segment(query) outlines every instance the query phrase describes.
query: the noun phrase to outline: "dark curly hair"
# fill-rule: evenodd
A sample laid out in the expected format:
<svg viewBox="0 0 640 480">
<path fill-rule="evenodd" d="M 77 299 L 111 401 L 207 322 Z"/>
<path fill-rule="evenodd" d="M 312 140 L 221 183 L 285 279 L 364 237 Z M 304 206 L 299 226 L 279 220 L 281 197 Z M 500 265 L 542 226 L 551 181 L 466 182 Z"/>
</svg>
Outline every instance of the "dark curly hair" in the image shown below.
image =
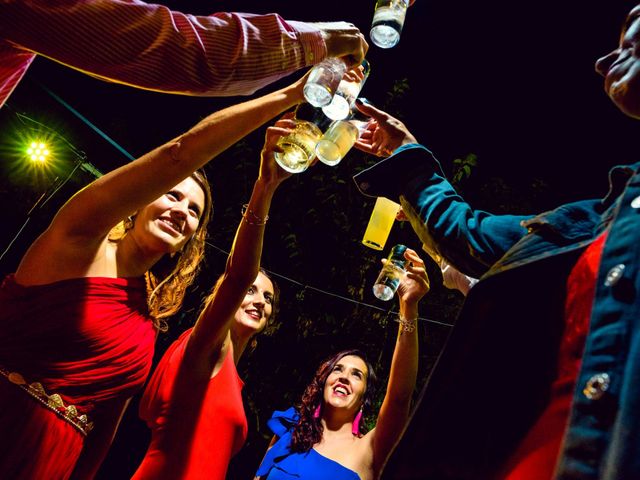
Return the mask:
<svg viewBox="0 0 640 480">
<path fill-rule="evenodd" d="M 313 446 L 321 440 L 323 432 L 323 427 L 319 418 L 315 418 L 314 414 L 319 405 L 323 402 L 323 396 L 326 380 L 338 362 L 345 356 L 357 356 L 364 361 L 368 369 L 367 382 L 362 404 L 363 417 L 370 415 L 375 397 L 376 376 L 372 365 L 362 351 L 355 349 L 340 351 L 323 362 L 316 372 L 311 382 L 305 389 L 300 403 L 295 406 L 300 417 L 292 432 L 291 451 L 300 453 L 309 451 Z M 359 430 L 361 434 L 366 433 L 365 423 L 361 421 Z"/>
</svg>

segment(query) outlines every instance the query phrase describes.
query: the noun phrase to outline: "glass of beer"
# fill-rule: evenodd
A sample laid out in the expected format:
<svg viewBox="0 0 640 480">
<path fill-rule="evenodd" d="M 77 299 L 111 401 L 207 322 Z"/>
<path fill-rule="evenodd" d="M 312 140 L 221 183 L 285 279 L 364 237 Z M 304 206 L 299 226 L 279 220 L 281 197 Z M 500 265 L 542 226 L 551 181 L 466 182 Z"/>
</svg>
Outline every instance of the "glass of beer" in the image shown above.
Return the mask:
<svg viewBox="0 0 640 480">
<path fill-rule="evenodd" d="M 378 197 L 375 204 L 367 227 L 362 242 L 363 244 L 375 250 L 381 250 L 383 249 L 395 220 L 395 218 L 400 208 L 400 205 L 384 197 Z"/>
<path fill-rule="evenodd" d="M 344 120 L 333 121 L 316 146 L 316 155 L 320 161 L 330 166 L 336 166 L 352 147 L 359 135 L 359 129 L 352 121 Z"/>
<path fill-rule="evenodd" d="M 275 152 L 274 157 L 277 163 L 285 170 L 291 173 L 299 173 L 305 171 L 309 166 L 315 157 L 315 151 L 316 145 L 321 137 L 322 133 L 318 126 L 308 120 L 295 119 L 296 125 L 292 133 L 279 138 L 276 144 L 282 148 L 283 152 Z"/>
<path fill-rule="evenodd" d="M 374 44 L 381 48 L 389 49 L 393 47 L 399 42 L 401 33 L 405 19 L 407 9 L 409 4 L 409 0 L 377 0 L 370 32 L 370 38 Z"/>
<path fill-rule="evenodd" d="M 363 75 L 363 79 L 354 80 L 344 77 L 338 86 L 334 96 L 329 104 L 321 108 L 326 116 L 332 120 L 341 120 L 345 119 L 353 112 L 355 101 L 364 85 L 364 84 L 370 73 L 370 63 L 364 59 L 359 67 Z"/>
</svg>

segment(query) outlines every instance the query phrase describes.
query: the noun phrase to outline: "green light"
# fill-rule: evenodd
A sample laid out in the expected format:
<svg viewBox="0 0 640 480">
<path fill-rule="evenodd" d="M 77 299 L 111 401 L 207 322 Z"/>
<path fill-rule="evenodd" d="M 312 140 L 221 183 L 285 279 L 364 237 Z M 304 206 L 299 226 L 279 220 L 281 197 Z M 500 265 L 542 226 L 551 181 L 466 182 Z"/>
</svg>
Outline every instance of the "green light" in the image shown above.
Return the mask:
<svg viewBox="0 0 640 480">
<path fill-rule="evenodd" d="M 36 162 L 45 163 L 49 157 L 50 151 L 45 142 L 39 141 L 32 141 L 29 146 L 26 152 L 32 162 Z"/>
</svg>

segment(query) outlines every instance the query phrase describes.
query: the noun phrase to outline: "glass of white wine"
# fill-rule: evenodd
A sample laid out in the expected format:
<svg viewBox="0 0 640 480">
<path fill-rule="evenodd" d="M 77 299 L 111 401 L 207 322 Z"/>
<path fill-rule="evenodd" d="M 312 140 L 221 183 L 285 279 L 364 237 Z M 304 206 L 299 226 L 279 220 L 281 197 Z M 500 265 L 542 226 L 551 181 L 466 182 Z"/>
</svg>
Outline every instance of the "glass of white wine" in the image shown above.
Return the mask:
<svg viewBox="0 0 640 480">
<path fill-rule="evenodd" d="M 322 135 L 322 133 L 318 126 L 308 120 L 295 119 L 296 124 L 293 131 L 289 134 L 279 138 L 276 144 L 282 148 L 283 152 L 275 152 L 274 157 L 279 166 L 291 173 L 299 173 L 305 171 L 314 159 L 316 146 Z"/>
</svg>

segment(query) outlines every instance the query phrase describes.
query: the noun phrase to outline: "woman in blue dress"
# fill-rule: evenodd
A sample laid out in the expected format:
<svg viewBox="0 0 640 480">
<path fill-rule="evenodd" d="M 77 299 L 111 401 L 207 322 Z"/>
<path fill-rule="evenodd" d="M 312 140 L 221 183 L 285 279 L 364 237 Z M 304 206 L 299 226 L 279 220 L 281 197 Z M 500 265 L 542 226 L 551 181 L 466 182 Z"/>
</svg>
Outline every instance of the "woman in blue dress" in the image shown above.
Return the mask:
<svg viewBox="0 0 640 480">
<path fill-rule="evenodd" d="M 402 276 L 398 290 L 399 306 L 399 329 L 386 394 L 378 414 L 375 428 L 367 433 L 361 418 L 369 413 L 374 399 L 375 375 L 364 354 L 357 350 L 349 350 L 338 353 L 321 364 L 312 381 L 307 387 L 299 404 L 285 411 L 276 411 L 267 424 L 275 435 L 256 474 L 256 480 L 354 480 L 372 480 L 377 478 L 403 431 L 409 415 L 412 395 L 416 384 L 418 360 L 418 337 L 416 329 L 418 314 L 418 302 L 428 291 L 429 283 L 423 262 L 413 250 L 407 248 L 405 256 L 409 263 L 406 274 Z"/>
</svg>

